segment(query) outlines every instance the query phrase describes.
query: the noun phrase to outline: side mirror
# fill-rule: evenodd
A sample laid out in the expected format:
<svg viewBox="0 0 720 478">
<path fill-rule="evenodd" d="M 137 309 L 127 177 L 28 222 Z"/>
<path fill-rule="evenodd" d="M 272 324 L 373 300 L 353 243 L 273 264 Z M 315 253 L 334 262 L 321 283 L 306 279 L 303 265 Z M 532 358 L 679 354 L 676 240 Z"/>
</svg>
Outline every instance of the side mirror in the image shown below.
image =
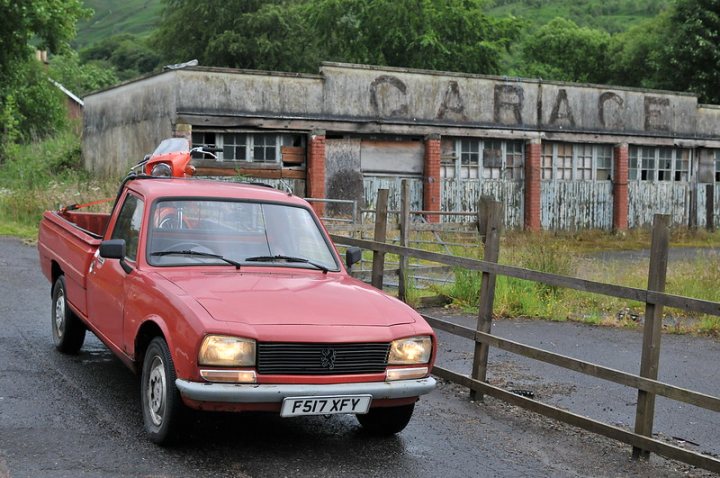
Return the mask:
<svg viewBox="0 0 720 478">
<path fill-rule="evenodd" d="M 126 249 L 126 243 L 124 239 L 112 239 L 108 240 L 102 241 L 99 247 L 99 256 L 106 259 L 119 259 L 119 264 L 127 275 L 134 269 L 125 261 Z"/>
<path fill-rule="evenodd" d="M 99 256 L 108 259 L 124 259 L 126 252 L 126 243 L 124 239 L 113 239 L 109 240 L 102 241 L 99 247 Z"/>
<path fill-rule="evenodd" d="M 358 247 L 352 246 L 354 247 L 349 247 L 346 251 L 346 266 L 349 268 L 354 264 L 358 262 L 362 259 L 362 250 Z"/>
</svg>

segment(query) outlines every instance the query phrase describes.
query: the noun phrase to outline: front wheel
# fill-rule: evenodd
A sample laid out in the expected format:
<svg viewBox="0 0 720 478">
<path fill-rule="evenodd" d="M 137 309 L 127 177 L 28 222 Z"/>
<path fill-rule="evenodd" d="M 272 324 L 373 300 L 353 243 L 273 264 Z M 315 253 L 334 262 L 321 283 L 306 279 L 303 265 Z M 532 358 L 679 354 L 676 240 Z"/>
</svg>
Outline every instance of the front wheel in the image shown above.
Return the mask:
<svg viewBox="0 0 720 478">
<path fill-rule="evenodd" d="M 387 436 L 401 432 L 408 425 L 413 413 L 415 404 L 413 404 L 391 407 L 386 407 L 372 408 L 365 414 L 357 414 L 356 418 L 362 427 L 368 432 L 375 435 Z"/>
<path fill-rule="evenodd" d="M 158 444 L 165 444 L 172 440 L 172 431 L 177 427 L 180 417 L 182 406 L 181 398 L 175 385 L 176 373 L 167 344 L 163 338 L 157 337 L 150 342 L 144 357 L 141 382 L 141 399 L 145 429 L 151 441 Z"/>
<path fill-rule="evenodd" d="M 68 354 L 77 354 L 84 343 L 86 332 L 86 327 L 84 324 L 70 308 L 67 302 L 66 291 L 66 286 L 64 276 L 60 275 L 56 280 L 53 287 L 52 296 L 52 324 L 53 338 L 55 346 L 59 351 Z"/>
</svg>

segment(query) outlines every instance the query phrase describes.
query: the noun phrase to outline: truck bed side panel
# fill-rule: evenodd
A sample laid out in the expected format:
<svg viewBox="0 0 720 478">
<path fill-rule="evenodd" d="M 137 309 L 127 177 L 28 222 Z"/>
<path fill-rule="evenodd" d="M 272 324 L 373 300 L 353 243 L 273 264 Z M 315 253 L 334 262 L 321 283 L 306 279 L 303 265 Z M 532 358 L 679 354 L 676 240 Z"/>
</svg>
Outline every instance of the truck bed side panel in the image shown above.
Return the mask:
<svg viewBox="0 0 720 478">
<path fill-rule="evenodd" d="M 52 281 L 52 261 L 56 262 L 65 275 L 67 291 L 67 298 L 73 308 L 83 315 L 87 315 L 86 282 L 89 267 L 95 253 L 99 246 L 101 239 L 79 228 L 54 212 L 46 212 L 40 225 L 38 246 L 43 272 L 48 279 Z"/>
</svg>

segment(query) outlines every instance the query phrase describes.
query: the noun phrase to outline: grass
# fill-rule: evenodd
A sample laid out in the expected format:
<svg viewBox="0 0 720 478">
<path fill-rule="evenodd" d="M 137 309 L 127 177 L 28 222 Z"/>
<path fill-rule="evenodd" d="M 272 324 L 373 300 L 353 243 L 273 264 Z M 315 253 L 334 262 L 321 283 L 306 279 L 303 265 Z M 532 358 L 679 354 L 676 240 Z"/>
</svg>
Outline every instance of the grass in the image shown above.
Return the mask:
<svg viewBox="0 0 720 478">
<path fill-rule="evenodd" d="M 92 179 L 81 167 L 80 140 L 73 131 L 67 130 L 50 139 L 29 144 L 9 148 L 8 156 L 0 166 L 0 235 L 10 235 L 31 241 L 37 238 L 38 225 L 44 211 L 75 203 L 82 203 L 106 197 L 114 197 L 118 183 L 117 179 L 103 180 Z"/>
<path fill-rule="evenodd" d="M 580 233 L 548 233 L 528 234 L 513 232 L 502 237 L 500 262 L 504 264 L 600 282 L 642 289 L 646 288 L 649 259 L 623 260 L 604 260 L 596 255 L 600 251 L 649 249 L 651 233 L 643 229 L 618 235 L 597 231 L 587 231 Z M 639 327 L 646 306 L 641 303 L 568 289 L 498 275 L 496 282 L 494 314 L 499 317 L 525 317 L 559 321 L 576 321 L 589 324 L 633 328 Z M 672 294 L 720 302 L 720 255 L 708 251 L 693 260 L 673 261 L 668 269 L 666 291 Z M 455 282 L 444 286 L 433 286 L 435 292 L 451 298 L 453 306 L 470 313 L 476 313 L 481 279 L 481 272 L 455 269 Z M 694 314 L 671 308 L 664 308 L 665 331 L 675 333 L 693 333 L 720 336 L 720 318 Z M 672 231 L 671 247 L 720 247 L 720 234 L 679 228 Z M 474 258 L 482 258 L 482 247 L 478 246 L 453 251 L 457 255 Z M 447 242 L 461 241 L 458 237 L 446 237 Z M 428 248 L 441 253 L 440 246 Z"/>
</svg>

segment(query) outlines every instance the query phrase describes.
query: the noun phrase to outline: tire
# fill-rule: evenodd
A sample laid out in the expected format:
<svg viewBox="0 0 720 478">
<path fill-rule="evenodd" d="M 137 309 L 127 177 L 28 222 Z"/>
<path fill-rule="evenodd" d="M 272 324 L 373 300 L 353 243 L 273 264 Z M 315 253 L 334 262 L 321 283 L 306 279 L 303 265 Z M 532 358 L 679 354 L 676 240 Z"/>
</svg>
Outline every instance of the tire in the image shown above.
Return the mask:
<svg viewBox="0 0 720 478">
<path fill-rule="evenodd" d="M 415 404 L 413 404 L 391 407 L 386 407 L 372 408 L 365 414 L 357 414 L 356 418 L 362 427 L 369 433 L 380 436 L 389 436 L 400 432 L 408 425 L 413 413 Z"/>
<path fill-rule="evenodd" d="M 51 316 L 53 339 L 55 346 L 60 352 L 68 354 L 77 354 L 83 345 L 86 333 L 86 326 L 70 308 L 67 301 L 65 280 L 63 274 L 56 279 L 53 287 L 52 296 L 52 305 Z"/>
<path fill-rule="evenodd" d="M 178 426 L 183 405 L 180 395 L 175 385 L 176 374 L 173 362 L 166 341 L 161 337 L 155 337 L 150 343 L 145 353 L 143 362 L 141 384 L 141 400 L 145 429 L 150 441 L 160 445 L 169 444 L 174 438 L 174 431 Z"/>
</svg>

